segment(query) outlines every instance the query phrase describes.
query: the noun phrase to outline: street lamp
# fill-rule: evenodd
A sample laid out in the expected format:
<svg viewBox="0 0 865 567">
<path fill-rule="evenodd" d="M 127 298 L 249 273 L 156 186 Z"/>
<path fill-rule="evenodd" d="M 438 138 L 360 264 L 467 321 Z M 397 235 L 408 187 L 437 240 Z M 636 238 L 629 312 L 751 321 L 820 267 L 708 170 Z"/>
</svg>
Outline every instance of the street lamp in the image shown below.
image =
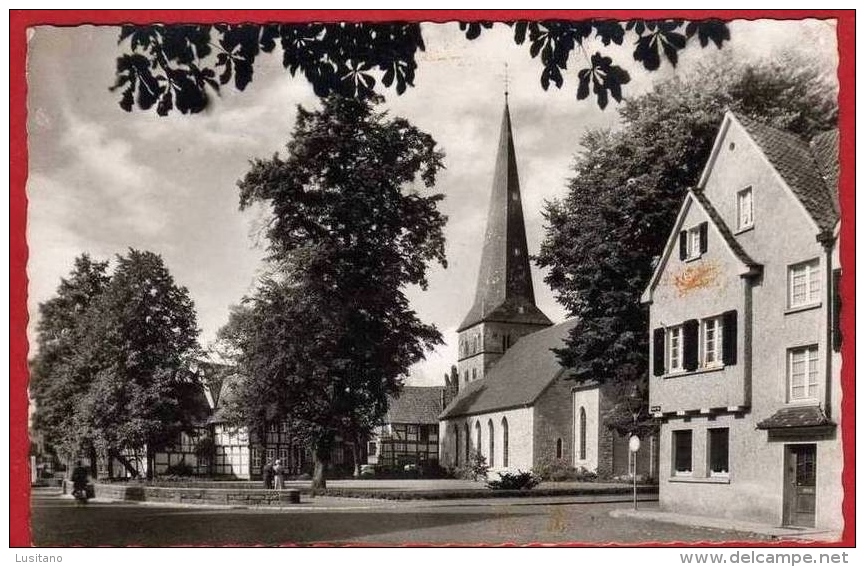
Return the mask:
<svg viewBox="0 0 865 567">
<path fill-rule="evenodd" d="M 627 399 L 628 406 L 633 418 L 633 423 L 631 435 L 629 439 L 629 448 L 633 463 L 632 475 L 633 489 L 633 508 L 637 511 L 637 493 L 636 482 L 637 460 L 637 452 L 640 447 L 640 439 L 637 433 L 637 425 L 638 419 L 642 405 L 642 400 L 638 392 L 636 385 L 634 385 L 631 394 Z"/>
</svg>

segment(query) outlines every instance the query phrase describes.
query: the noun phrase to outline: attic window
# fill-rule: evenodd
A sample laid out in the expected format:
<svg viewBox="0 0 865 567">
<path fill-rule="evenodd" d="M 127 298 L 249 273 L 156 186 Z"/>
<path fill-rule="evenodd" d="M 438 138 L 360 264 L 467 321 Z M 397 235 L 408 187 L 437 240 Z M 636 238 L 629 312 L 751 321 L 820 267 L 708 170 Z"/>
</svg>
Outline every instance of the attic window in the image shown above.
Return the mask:
<svg viewBox="0 0 865 567">
<path fill-rule="evenodd" d="M 696 259 L 707 251 L 707 223 L 704 222 L 687 230 L 680 231 L 680 260 L 686 261 Z"/>
<path fill-rule="evenodd" d="M 741 231 L 753 227 L 754 223 L 753 202 L 753 195 L 752 188 L 749 187 L 742 190 L 737 193 L 737 228 Z"/>
</svg>

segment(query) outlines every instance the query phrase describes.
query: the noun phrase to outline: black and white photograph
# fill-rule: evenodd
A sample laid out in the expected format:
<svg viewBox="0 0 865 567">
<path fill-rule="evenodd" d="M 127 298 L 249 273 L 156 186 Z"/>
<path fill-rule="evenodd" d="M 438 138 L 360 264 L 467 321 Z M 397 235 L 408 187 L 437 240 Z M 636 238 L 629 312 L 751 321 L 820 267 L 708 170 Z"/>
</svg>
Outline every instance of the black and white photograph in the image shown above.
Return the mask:
<svg viewBox="0 0 865 567">
<path fill-rule="evenodd" d="M 634 12 L 633 17 L 509 11 L 506 16 L 415 11 L 412 18 L 362 10 L 337 20 L 325 11 L 218 15 L 183 22 L 172 13 L 76 17 L 74 10 L 57 21 L 30 15 L 26 29 L 26 206 L 26 368 L 29 510 L 29 547 L 468 546 L 718 546 L 851 545 L 850 475 L 854 369 L 843 361 L 852 348 L 852 256 L 854 183 L 851 157 L 852 108 L 845 108 L 843 64 L 852 11 L 737 17 L 728 12 Z"/>
</svg>

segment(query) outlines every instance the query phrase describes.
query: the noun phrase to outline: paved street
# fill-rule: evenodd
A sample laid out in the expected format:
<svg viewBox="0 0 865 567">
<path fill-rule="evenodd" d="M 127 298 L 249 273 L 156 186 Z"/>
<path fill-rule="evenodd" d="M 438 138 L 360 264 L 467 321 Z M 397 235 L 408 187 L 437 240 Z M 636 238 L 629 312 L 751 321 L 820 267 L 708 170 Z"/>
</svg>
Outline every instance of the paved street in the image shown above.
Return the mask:
<svg viewBox="0 0 865 567">
<path fill-rule="evenodd" d="M 393 502 L 378 500 L 319 498 L 312 502 L 305 499 L 300 505 L 281 509 L 237 509 L 190 507 L 112 502 L 91 502 L 83 507 L 53 490 L 35 490 L 32 499 L 32 539 L 36 546 L 117 546 L 252 545 L 309 544 L 318 543 L 399 545 L 407 543 L 449 544 L 556 543 L 575 542 L 598 543 L 615 542 L 624 543 L 689 541 L 745 541 L 759 538 L 752 534 L 684 526 L 630 518 L 614 518 L 608 513 L 613 509 L 627 507 L 627 503 L 587 502 L 585 498 L 564 496 L 543 498 Z M 645 502 L 642 507 L 656 507 L 655 503 Z"/>
</svg>

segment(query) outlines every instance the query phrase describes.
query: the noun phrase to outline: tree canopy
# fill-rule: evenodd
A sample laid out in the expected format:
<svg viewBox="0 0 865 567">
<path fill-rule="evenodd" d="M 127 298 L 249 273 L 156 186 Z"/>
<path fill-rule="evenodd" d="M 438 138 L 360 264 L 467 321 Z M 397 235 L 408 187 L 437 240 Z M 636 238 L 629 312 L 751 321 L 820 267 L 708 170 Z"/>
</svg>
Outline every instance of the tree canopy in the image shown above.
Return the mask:
<svg viewBox="0 0 865 567">
<path fill-rule="evenodd" d="M 427 267 L 430 262 L 445 264 L 443 229 L 446 219 L 437 209 L 442 194 L 429 194 L 444 158 L 433 139 L 404 120 L 377 111 L 372 102 L 330 95 L 319 111 L 300 110 L 285 156 L 255 161 L 239 184 L 241 209 L 260 203 L 269 205 L 273 214 L 266 230 L 272 273 L 232 316 L 220 336 L 234 346 L 240 378 L 235 387 L 229 412 L 238 423 L 259 429 L 266 421 L 289 420 L 295 433 L 313 446 L 316 465 L 313 487 L 324 487 L 324 471 L 336 434 L 346 438 L 379 422 L 387 409 L 387 397 L 398 392 L 410 366 L 424 357 L 425 351 L 442 342 L 438 329 L 419 320 L 403 292 L 408 285 L 427 286 Z"/>
<path fill-rule="evenodd" d="M 257 57 L 281 50 L 283 67 L 293 76 L 300 74 L 312 85 L 317 96 L 336 94 L 348 97 L 368 98 L 392 87 L 398 95 L 414 85 L 417 52 L 425 50 L 421 23 L 341 23 L 206 24 L 122 26 L 118 41 L 127 50 L 116 61 L 116 82 L 112 88 L 121 92 L 120 106 L 125 110 L 154 108 L 160 116 L 175 110 L 195 114 L 208 106 L 212 94 L 218 94 L 223 86 L 231 84 L 241 92 L 252 82 Z M 624 85 L 630 82 L 630 74 L 603 52 L 604 47 L 634 42 L 633 60 L 647 71 L 658 70 L 663 59 L 676 66 L 680 51 L 698 42 L 701 48 L 713 44 L 719 48 L 731 37 L 726 23 L 712 19 L 687 22 L 681 19 L 616 21 L 598 20 L 515 21 L 502 24 L 511 27 L 515 44 L 527 46 L 531 56 L 541 63 L 540 84 L 545 91 L 551 84 L 562 89 L 569 64 L 578 69 L 576 99 L 586 99 L 591 91 L 602 110 L 611 98 L 621 103 Z M 473 40 L 493 26 L 492 22 L 459 23 L 468 40 Z"/>
<path fill-rule="evenodd" d="M 107 263 L 94 263 L 85 255 L 77 259 L 71 277 L 62 281 L 57 296 L 41 305 L 39 349 L 33 363 L 34 371 L 33 393 L 37 406 L 37 424 L 52 441 L 58 440 L 70 455 L 86 447 L 116 457 L 125 450 L 139 450 L 146 446 L 149 452 L 190 426 L 195 416 L 191 402 L 196 384 L 187 369 L 198 351 L 196 318 L 193 305 L 186 289 L 175 284 L 159 255 L 131 249 L 125 256 L 118 256 L 116 269 L 111 276 L 107 276 Z M 70 340 L 54 341 L 58 325 L 62 336 Z"/>
<path fill-rule="evenodd" d="M 638 301 L 653 271 L 653 258 L 662 251 L 687 188 L 695 184 L 704 165 L 726 108 L 805 137 L 834 126 L 837 118 L 836 86 L 822 71 L 797 60 L 747 65 L 713 62 L 688 75 L 657 84 L 652 91 L 625 102 L 621 107 L 622 127 L 615 131 L 591 131 L 582 138 L 582 148 L 576 157 L 567 195 L 545 205 L 546 233 L 537 259 L 540 266 L 550 268 L 546 280 L 559 300 L 578 321 L 558 355 L 563 364 L 576 369 L 576 380 L 636 383 L 646 378 L 648 366 L 648 312 Z"/>
<path fill-rule="evenodd" d="M 78 450 L 80 441 L 75 434 L 76 401 L 85 394 L 88 384 L 86 377 L 75 375 L 74 358 L 81 340 L 80 324 L 95 300 L 102 294 L 110 279 L 107 262 L 94 262 L 86 253 L 75 259 L 73 268 L 68 277 L 62 279 L 55 296 L 39 305 L 39 318 L 37 328 L 37 353 L 31 362 L 30 394 L 37 402 L 33 416 L 33 427 L 42 433 L 54 448 L 65 454 L 72 454 Z"/>
</svg>

